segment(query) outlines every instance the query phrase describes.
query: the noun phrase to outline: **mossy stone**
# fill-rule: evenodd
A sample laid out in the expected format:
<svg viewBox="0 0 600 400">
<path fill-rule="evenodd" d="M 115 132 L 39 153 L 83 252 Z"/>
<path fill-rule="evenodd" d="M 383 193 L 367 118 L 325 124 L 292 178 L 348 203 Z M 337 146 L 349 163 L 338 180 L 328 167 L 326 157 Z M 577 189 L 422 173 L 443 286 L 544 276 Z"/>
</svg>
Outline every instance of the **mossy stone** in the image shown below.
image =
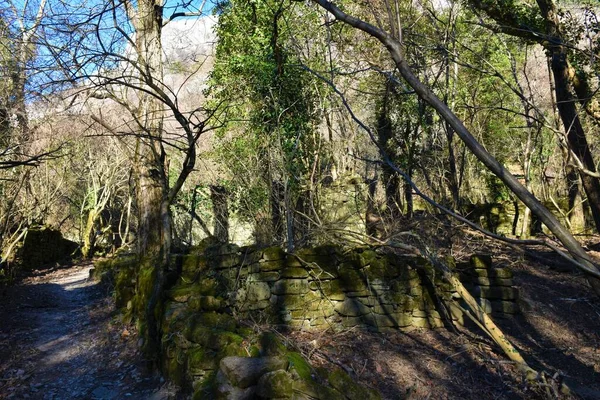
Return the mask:
<svg viewBox="0 0 600 400">
<path fill-rule="evenodd" d="M 412 315 L 409 313 L 393 312 L 385 315 L 381 314 L 373 314 L 373 318 L 377 327 L 406 327 L 412 325 Z"/>
<path fill-rule="evenodd" d="M 190 297 L 187 303 L 190 310 L 193 311 L 217 311 L 223 308 L 224 304 L 223 299 L 213 296 L 203 296 L 195 295 Z"/>
<path fill-rule="evenodd" d="M 480 297 L 488 299 L 503 300 L 516 300 L 518 297 L 518 292 L 516 288 L 499 286 L 495 287 L 483 286 L 475 286 L 473 290 L 473 296 Z"/>
<path fill-rule="evenodd" d="M 216 398 L 216 388 L 217 384 L 216 380 L 217 372 L 216 370 L 210 372 L 203 376 L 201 381 L 198 385 L 194 387 L 194 392 L 192 396 L 192 400 L 203 400 Z"/>
<path fill-rule="evenodd" d="M 277 310 L 285 310 L 289 311 L 294 310 L 315 310 L 319 308 L 323 299 L 319 296 L 313 292 L 310 291 L 303 295 L 285 295 L 277 296 L 274 304 Z"/>
<path fill-rule="evenodd" d="M 187 335 L 184 336 L 192 342 L 198 344 L 203 347 L 217 351 L 222 351 L 231 344 L 234 344 L 239 347 L 243 341 L 243 338 L 235 333 L 229 331 L 215 330 L 208 329 L 204 327 L 198 327 Z"/>
<path fill-rule="evenodd" d="M 333 388 L 342 393 L 350 400 L 379 400 L 382 398 L 377 391 L 362 386 L 357 383 L 346 373 L 337 367 L 329 374 L 328 381 Z"/>
<path fill-rule="evenodd" d="M 218 269 L 225 269 L 230 268 L 241 265 L 241 259 L 240 255 L 236 254 L 226 254 L 217 256 L 213 258 L 209 258 L 206 264 L 210 267 Z"/>
<path fill-rule="evenodd" d="M 283 262 L 280 260 L 273 260 L 269 261 L 264 261 L 259 263 L 260 271 L 262 272 L 266 272 L 279 271 L 284 268 L 283 267 Z"/>
<path fill-rule="evenodd" d="M 283 370 L 279 370 L 265 373 L 259 380 L 257 386 L 257 394 L 263 398 L 280 399 L 291 398 L 293 394 L 293 380 L 291 374 Z"/>
<path fill-rule="evenodd" d="M 478 285 L 491 286 L 504 286 L 509 287 L 513 286 L 513 280 L 511 279 L 507 279 L 488 277 L 477 277 L 474 279 L 474 283 Z"/>
<path fill-rule="evenodd" d="M 276 271 L 271 271 L 269 272 L 265 272 L 253 273 L 249 274 L 248 279 L 249 282 L 272 282 L 276 281 L 280 279 L 280 273 Z"/>
<path fill-rule="evenodd" d="M 341 316 L 355 317 L 363 315 L 371 312 L 370 308 L 366 306 L 360 302 L 356 300 L 351 298 L 347 298 L 347 299 L 335 306 L 335 311 L 338 312 Z"/>
<path fill-rule="evenodd" d="M 207 265 L 207 258 L 202 255 L 196 255 L 191 254 L 182 256 L 182 260 L 181 264 L 182 268 L 182 279 L 185 281 L 190 281 L 197 278 L 199 271 L 205 270 Z"/>
<path fill-rule="evenodd" d="M 331 244 L 324 244 L 326 245 L 321 245 L 314 248 L 314 253 L 318 255 L 332 255 L 336 254 L 337 255 L 341 254 L 342 250 L 340 246 Z"/>
<path fill-rule="evenodd" d="M 276 295 L 291 294 L 305 294 L 309 292 L 309 287 L 308 280 L 304 279 L 283 279 L 276 282 L 275 283 L 272 288 L 272 293 Z"/>
<path fill-rule="evenodd" d="M 273 261 L 284 260 L 286 256 L 286 252 L 280 247 L 276 246 L 272 247 L 270 247 L 263 250 L 263 253 L 262 260 L 267 261 Z"/>
<path fill-rule="evenodd" d="M 281 278 L 306 278 L 310 275 L 306 269 L 299 267 L 288 267 L 281 270 Z"/>
<path fill-rule="evenodd" d="M 366 275 L 371 281 L 376 280 L 386 280 L 395 278 L 400 275 L 400 268 L 390 263 L 386 257 L 382 257 L 373 259 L 370 264 L 366 267 L 364 269 Z"/>
<path fill-rule="evenodd" d="M 332 300 L 338 300 L 340 301 L 345 299 L 345 294 L 342 288 L 341 282 L 338 280 L 329 280 L 327 281 L 313 281 L 309 284 L 310 289 L 318 292 L 322 292 L 325 298 Z"/>
<path fill-rule="evenodd" d="M 241 342 L 243 339 L 238 335 L 232 332 L 236 329 L 236 322 L 234 318 L 227 314 L 223 314 L 212 312 L 207 313 L 197 314 L 190 318 L 184 332 L 184 336 L 190 341 L 210 347 L 213 345 L 209 341 L 214 341 L 214 345 L 218 348 L 232 342 Z"/>
<path fill-rule="evenodd" d="M 278 357 L 261 357 L 257 358 L 241 357 L 225 357 L 220 362 L 220 370 L 229 382 L 235 386 L 243 389 L 255 385 L 264 374 L 270 372 L 287 369 L 289 363 L 285 359 Z"/>
<path fill-rule="evenodd" d="M 295 255 L 291 254 L 287 254 L 285 258 L 285 264 L 284 262 L 285 267 L 292 267 L 290 268 L 302 267 L 302 263 L 300 259 Z"/>
<path fill-rule="evenodd" d="M 286 347 L 281 340 L 275 333 L 271 332 L 265 332 L 260 335 L 258 340 L 257 347 L 259 347 L 261 355 L 270 357 L 277 356 L 282 356 L 286 355 L 288 351 Z"/>
<path fill-rule="evenodd" d="M 487 254 L 476 254 L 471 256 L 469 261 L 471 268 L 476 269 L 487 269 L 492 268 L 492 260 L 491 255 Z"/>
<path fill-rule="evenodd" d="M 336 257 L 329 255 L 322 256 L 317 255 L 310 257 L 308 257 L 304 260 L 309 263 L 308 267 L 312 270 L 310 275 L 322 280 L 336 278 L 339 276 L 338 271 L 338 261 Z"/>
<path fill-rule="evenodd" d="M 375 251 L 367 249 L 362 252 L 358 254 L 358 260 L 360 264 L 360 267 L 365 267 L 371 265 L 378 259 L 378 255 Z"/>
<path fill-rule="evenodd" d="M 296 371 L 299 377 L 305 380 L 312 380 L 312 373 L 313 369 L 300 353 L 296 352 L 289 352 L 286 356 L 289 363 L 290 368 Z"/>
<path fill-rule="evenodd" d="M 340 280 L 340 284 L 344 292 L 368 292 L 368 288 L 366 284 L 366 278 L 363 274 L 358 271 L 354 269 L 344 268 L 339 271 Z"/>
<path fill-rule="evenodd" d="M 263 252 L 257 249 L 253 246 L 244 246 L 239 249 L 242 264 L 247 265 L 251 264 L 258 263 L 263 256 Z"/>
<path fill-rule="evenodd" d="M 192 284 L 179 285 L 173 288 L 167 292 L 167 297 L 171 299 L 178 299 L 179 302 L 186 302 L 192 295 L 213 296 L 217 295 L 218 283 L 215 279 L 211 278 L 203 278 Z"/>
<path fill-rule="evenodd" d="M 307 398 L 311 399 L 328 400 L 346 400 L 346 397 L 336 390 L 326 386 L 321 385 L 311 380 L 297 380 L 293 382 L 293 390 L 300 395 L 299 399 L 303 399 Z"/>
<path fill-rule="evenodd" d="M 253 302 L 257 302 L 270 299 L 271 295 L 271 291 L 270 287 L 267 283 L 263 282 L 253 282 L 247 285 L 246 294 L 246 301 Z"/>
<path fill-rule="evenodd" d="M 196 346 L 188 350 L 187 359 L 187 364 L 188 374 L 193 375 L 202 375 L 208 370 L 214 370 L 218 368 L 220 359 L 215 351 L 200 346 Z"/>
<path fill-rule="evenodd" d="M 183 330 L 186 324 L 186 320 L 189 315 L 189 311 L 185 304 L 178 303 L 174 302 L 166 302 L 163 314 L 162 323 L 162 328 L 163 334 L 168 334 L 176 332 Z"/>
<path fill-rule="evenodd" d="M 178 385 L 183 385 L 186 379 L 185 375 L 186 357 L 186 353 L 182 350 L 171 344 L 166 350 L 166 354 L 172 355 L 164 358 L 163 365 L 163 373 L 173 382 Z"/>
<path fill-rule="evenodd" d="M 261 356 L 261 352 L 259 347 L 255 345 L 253 345 L 248 348 L 248 352 L 250 357 L 259 357 Z"/>
</svg>

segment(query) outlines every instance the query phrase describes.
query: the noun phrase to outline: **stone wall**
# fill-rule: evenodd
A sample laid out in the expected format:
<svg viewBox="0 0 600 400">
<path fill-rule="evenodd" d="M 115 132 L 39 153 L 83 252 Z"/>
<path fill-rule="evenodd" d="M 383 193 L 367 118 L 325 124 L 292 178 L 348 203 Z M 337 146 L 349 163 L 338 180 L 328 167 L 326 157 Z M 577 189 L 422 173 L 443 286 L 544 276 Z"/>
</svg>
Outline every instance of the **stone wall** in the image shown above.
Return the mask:
<svg viewBox="0 0 600 400">
<path fill-rule="evenodd" d="M 378 330 L 414 327 L 431 328 L 444 326 L 436 299 L 451 300 L 455 294 L 427 261 L 420 257 L 405 255 L 384 255 L 365 248 L 344 252 L 339 248 L 328 246 L 301 250 L 294 254 L 287 254 L 277 247 L 260 250 L 249 247 L 241 248 L 234 245 L 226 245 L 210 251 L 206 254 L 192 254 L 181 256 L 178 261 L 181 271 L 180 283 L 169 293 L 170 301 L 187 304 L 194 309 L 200 309 L 201 305 L 212 304 L 216 310 L 227 308 L 241 317 L 260 317 L 277 326 L 308 330 L 318 330 L 332 327 L 338 329 L 358 326 L 365 329 Z M 512 283 L 512 274 L 508 269 L 494 268 L 490 256 L 476 255 L 466 264 L 459 264 L 456 268 L 463 282 L 488 312 L 504 315 L 517 313 L 517 292 Z M 214 294 L 202 294 L 201 288 L 210 283 L 215 285 Z M 456 307 L 453 317 L 463 322 L 461 311 Z"/>
<path fill-rule="evenodd" d="M 379 331 L 414 328 L 434 328 L 443 326 L 441 300 L 451 305 L 449 318 L 464 323 L 461 304 L 453 301 L 457 296 L 448 285 L 442 282 L 433 267 L 423 258 L 406 255 L 381 254 L 371 249 L 361 248 L 346 251 L 333 246 L 323 246 L 288 254 L 278 247 L 262 249 L 232 245 L 222 245 L 189 254 L 173 256 L 171 264 L 177 268 L 170 276 L 171 286 L 166 293 L 161 313 L 162 349 L 162 370 L 170 379 L 193 390 L 196 398 L 252 398 L 257 393 L 264 398 L 289 397 L 293 393 L 300 398 L 328 399 L 333 398 L 378 398 L 375 392 L 357 385 L 349 386 L 352 379 L 341 371 L 316 373 L 298 353 L 288 350 L 274 334 L 250 328 L 240 321 L 253 321 L 264 328 L 315 330 L 355 328 Z M 486 311 L 504 316 L 517 312 L 517 291 L 512 285 L 512 275 L 508 269 L 493 267 L 490 256 L 476 255 L 468 263 L 455 265 L 452 260 L 448 260 L 469 290 L 476 296 Z M 110 275 L 115 285 L 116 305 L 132 312 L 139 309 L 136 286 L 142 278 L 136 276 L 135 256 L 97 263 L 98 275 Z M 254 362 L 270 366 L 258 368 L 262 373 L 240 378 L 230 365 L 239 364 L 242 371 Z M 283 387 L 275 385 L 283 381 Z"/>
</svg>

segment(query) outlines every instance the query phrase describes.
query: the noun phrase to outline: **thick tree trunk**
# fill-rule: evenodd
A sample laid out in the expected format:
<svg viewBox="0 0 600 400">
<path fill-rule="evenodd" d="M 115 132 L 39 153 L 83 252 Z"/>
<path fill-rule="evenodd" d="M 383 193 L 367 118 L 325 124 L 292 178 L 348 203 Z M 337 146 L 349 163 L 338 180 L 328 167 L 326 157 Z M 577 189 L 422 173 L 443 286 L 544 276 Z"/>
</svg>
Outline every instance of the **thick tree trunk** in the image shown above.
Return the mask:
<svg viewBox="0 0 600 400">
<path fill-rule="evenodd" d="M 171 245 L 171 220 L 168 177 L 165 162 L 166 155 L 162 143 L 163 115 L 159 100 L 147 93 L 141 93 L 138 120 L 143 129 L 138 140 L 137 153 L 137 200 L 139 216 L 138 223 L 137 248 L 142 259 L 138 276 L 138 294 L 145 309 L 139 311 L 143 315 L 142 328 L 142 335 L 146 340 L 143 348 L 152 356 L 158 352 L 160 341 L 160 328 L 155 311 L 161 304 L 161 299 L 164 283 L 164 274 L 168 264 L 168 255 Z M 162 22 L 162 0 L 138 0 L 137 11 L 133 22 L 136 30 L 137 61 L 141 70 L 141 81 L 149 85 L 153 82 L 161 82 L 163 75 L 161 34 Z"/>
<path fill-rule="evenodd" d="M 556 48 L 552 58 L 551 66 L 555 82 L 557 106 L 566 133 L 569 146 L 574 153 L 588 171 L 596 172 L 596 167 L 581 122 L 577 113 L 575 99 L 571 94 L 569 88 L 568 71 L 568 67 L 566 59 L 566 50 L 562 47 Z M 593 218 L 596 229 L 600 234 L 600 183 L 598 178 L 589 175 L 582 171 L 580 173 L 582 185 L 586 194 Z"/>
<path fill-rule="evenodd" d="M 562 226 L 556 217 L 545 207 L 501 164 L 478 142 L 455 114 L 426 86 L 417 78 L 404 58 L 401 43 L 382 30 L 361 20 L 346 14 L 330 2 L 326 0 L 313 0 L 335 16 L 339 20 L 365 32 L 377 39 L 387 48 L 399 71 L 408 84 L 414 89 L 418 96 L 435 109 L 442 118 L 450 124 L 456 133 L 475 156 L 493 173 L 502 180 L 505 184 L 551 231 L 580 264 L 584 271 L 590 274 L 598 275 L 599 271 L 597 267 L 583 249 L 580 244 L 566 228 Z M 589 282 L 600 295 L 600 280 L 589 275 Z"/>
</svg>

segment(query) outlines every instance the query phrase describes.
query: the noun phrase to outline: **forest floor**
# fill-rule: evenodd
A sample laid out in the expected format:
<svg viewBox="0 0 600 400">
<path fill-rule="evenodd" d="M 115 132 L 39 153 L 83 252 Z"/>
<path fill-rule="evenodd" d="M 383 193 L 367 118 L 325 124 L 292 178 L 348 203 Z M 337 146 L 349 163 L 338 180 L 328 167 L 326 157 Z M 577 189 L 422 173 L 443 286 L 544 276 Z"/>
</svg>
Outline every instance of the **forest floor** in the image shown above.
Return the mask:
<svg viewBox="0 0 600 400">
<path fill-rule="evenodd" d="M 91 263 L 67 268 L 59 268 L 37 271 L 16 286 L 0 288 L 0 399 L 41 399 L 46 400 L 79 399 L 94 400 L 129 399 L 160 400 L 172 398 L 174 391 L 156 374 L 148 371 L 144 360 L 137 350 L 136 338 L 121 324 L 112 304 L 112 298 L 106 290 L 88 279 Z"/>
<path fill-rule="evenodd" d="M 326 366 L 336 364 L 368 386 L 375 387 L 388 399 L 454 399 L 469 400 L 492 399 L 600 399 L 600 299 L 590 288 L 584 276 L 565 263 L 558 255 L 549 252 L 544 248 L 532 248 L 527 254 L 469 232 L 462 231 L 454 237 L 445 237 L 440 243 L 429 243 L 440 251 L 440 255 L 451 255 L 464 262 L 473 253 L 492 254 L 495 266 L 508 267 L 513 271 L 515 285 L 519 291 L 521 314 L 508 318 L 493 318 L 498 326 L 521 353 L 531 367 L 568 385 L 572 394 L 562 395 L 549 377 L 545 382 L 532 384 L 525 381 L 515 367 L 492 341 L 472 323 L 454 333 L 444 328 L 432 330 L 418 329 L 381 334 L 352 330 L 336 333 L 317 334 L 298 332 L 287 335 L 288 340 L 310 358 L 312 364 Z M 600 237 L 583 238 L 590 255 L 600 262 L 600 241 Z M 441 238 L 448 232 L 429 232 L 425 229 L 416 229 L 420 237 Z"/>
<path fill-rule="evenodd" d="M 90 265 L 78 265 L 73 267 L 39 271 L 16 286 L 0 290 L 0 398 L 29 399 L 172 399 L 181 397 L 174 388 L 164 383 L 158 376 L 147 371 L 146 364 L 137 347 L 134 328 L 122 324 L 106 290 L 87 279 Z M 372 333 L 353 329 L 337 333 L 325 332 L 320 334 L 301 332 L 282 334 L 285 339 L 304 354 L 316 366 L 340 366 L 356 379 L 369 386 L 378 388 L 386 399 L 530 399 L 555 398 L 550 387 L 528 384 L 520 378 L 514 367 L 492 342 L 475 327 L 454 332 L 444 329 L 429 330 L 417 329 L 408 332 Z M 462 237 L 461 243 L 470 243 L 462 250 L 465 255 L 478 251 L 492 253 L 497 266 L 508 266 L 513 270 L 523 312 L 513 318 L 495 320 L 532 367 L 565 381 L 577 395 L 564 398 L 600 399 L 600 300 L 589 288 L 581 274 L 557 262 L 553 256 L 538 249 L 537 256 L 547 257 L 548 262 L 539 262 L 492 243 Z"/>
</svg>

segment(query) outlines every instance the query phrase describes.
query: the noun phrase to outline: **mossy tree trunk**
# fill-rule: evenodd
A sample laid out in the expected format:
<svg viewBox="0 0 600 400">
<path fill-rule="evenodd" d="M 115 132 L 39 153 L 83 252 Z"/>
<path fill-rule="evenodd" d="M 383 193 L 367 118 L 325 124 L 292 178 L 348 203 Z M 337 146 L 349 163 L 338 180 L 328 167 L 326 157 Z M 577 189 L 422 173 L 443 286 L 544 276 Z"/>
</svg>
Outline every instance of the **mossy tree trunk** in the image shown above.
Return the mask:
<svg viewBox="0 0 600 400">
<path fill-rule="evenodd" d="M 141 258 L 137 289 L 139 298 L 143 300 L 138 303 L 138 313 L 141 318 L 141 333 L 145 340 L 144 347 L 148 354 L 153 355 L 158 349 L 160 333 L 159 321 L 155 318 L 155 311 L 160 303 L 164 281 L 164 276 L 171 244 L 171 215 L 170 211 L 168 173 L 166 166 L 166 154 L 163 144 L 163 114 L 160 101 L 147 92 L 141 92 L 140 97 L 140 104 L 137 118 L 140 129 L 136 151 L 135 174 L 137 179 L 136 196 L 138 215 L 137 250 Z M 142 77 L 141 81 L 150 84 L 154 81 L 162 81 L 163 74 L 161 32 L 162 26 L 162 0 L 139 0 L 135 12 L 130 3 L 127 10 L 136 32 L 137 63 Z M 140 279 L 148 276 L 153 279 Z"/>
</svg>

